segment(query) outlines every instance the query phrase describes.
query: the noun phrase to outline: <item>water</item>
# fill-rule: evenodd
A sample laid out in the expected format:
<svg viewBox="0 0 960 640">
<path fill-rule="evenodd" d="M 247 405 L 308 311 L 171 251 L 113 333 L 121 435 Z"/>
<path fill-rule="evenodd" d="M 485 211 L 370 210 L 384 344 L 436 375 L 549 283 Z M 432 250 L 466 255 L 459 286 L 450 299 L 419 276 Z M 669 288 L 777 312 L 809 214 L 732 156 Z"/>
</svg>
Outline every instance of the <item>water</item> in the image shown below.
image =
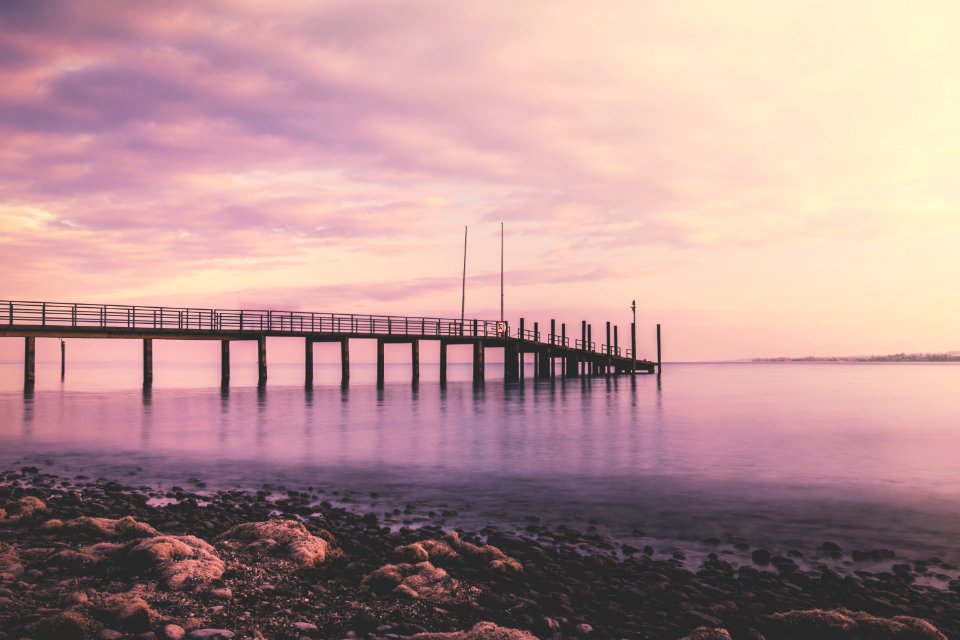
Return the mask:
<svg viewBox="0 0 960 640">
<path fill-rule="evenodd" d="M 213 489 L 281 484 L 289 488 L 322 487 L 381 511 L 413 501 L 425 508 L 458 510 L 449 525 L 523 525 L 530 516 L 584 528 L 592 525 L 624 540 L 654 544 L 659 549 L 706 550 L 700 539 L 732 533 L 772 549 L 810 549 L 829 539 L 849 549 L 891 548 L 911 558 L 937 556 L 960 564 L 960 404 L 954 400 L 960 384 L 960 366 L 948 364 L 695 364 L 670 366 L 663 375 L 535 382 L 504 386 L 500 368 L 488 365 L 486 386 L 475 390 L 469 381 L 470 365 L 453 365 L 447 389 L 439 388 L 436 369 L 424 365 L 419 389 L 410 387 L 406 365 L 388 366 L 386 389 L 376 390 L 372 366 L 355 365 L 350 389 L 339 388 L 339 366 L 317 365 L 317 387 L 304 390 L 301 365 L 271 366 L 269 388 L 257 391 L 255 367 L 234 364 L 233 388 L 221 394 L 217 368 L 158 364 L 153 392 L 139 390 L 139 369 L 126 365 L 72 366 L 62 385 L 55 364 L 40 368 L 36 394 L 23 397 L 20 363 L 0 364 L 0 465 L 36 464 L 51 472 L 97 474 L 139 485 L 167 487 L 197 476 Z"/>
</svg>

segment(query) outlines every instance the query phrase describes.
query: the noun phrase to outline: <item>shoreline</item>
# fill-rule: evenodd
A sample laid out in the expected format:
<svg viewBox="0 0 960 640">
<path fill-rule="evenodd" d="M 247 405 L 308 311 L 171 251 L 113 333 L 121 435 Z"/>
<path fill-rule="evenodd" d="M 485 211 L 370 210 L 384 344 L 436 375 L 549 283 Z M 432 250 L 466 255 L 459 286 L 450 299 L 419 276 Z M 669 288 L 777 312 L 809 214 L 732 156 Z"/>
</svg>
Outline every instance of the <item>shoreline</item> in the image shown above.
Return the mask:
<svg viewBox="0 0 960 640">
<path fill-rule="evenodd" d="M 160 496 L 147 488 L 133 488 L 109 479 L 65 478 L 28 467 L 2 473 L 0 500 L 7 514 L 0 524 L 0 638 L 172 639 L 181 628 L 188 638 L 201 638 L 203 629 L 224 629 L 237 638 L 405 638 L 421 633 L 465 631 L 484 621 L 543 638 L 559 637 L 681 639 L 699 628 L 724 629 L 733 638 L 793 638 L 846 615 L 851 639 L 861 621 L 842 613 L 785 619 L 784 612 L 847 609 L 889 620 L 897 616 L 922 617 L 948 637 L 960 637 L 960 581 L 953 580 L 948 589 L 925 586 L 924 578 L 949 569 L 943 562 L 907 562 L 876 549 L 876 559 L 890 562 L 890 570 L 843 575 L 817 559 L 772 554 L 741 540 L 709 540 L 716 548 L 699 567 L 689 567 L 682 552 L 665 557 L 660 549 L 631 547 L 593 531 L 540 524 L 534 513 L 521 531 L 443 529 L 442 514 L 415 515 L 416 507 L 358 514 L 306 492 L 271 490 L 204 493 L 177 488 Z M 179 586 L 170 582 L 169 568 L 159 560 L 143 560 L 145 542 L 163 536 L 197 540 L 183 558 L 215 568 L 211 574 L 192 575 Z M 734 567 L 725 548 L 733 544 L 756 561 Z M 263 523 L 289 522 L 282 534 L 251 530 Z M 841 562 L 849 553 L 828 544 L 821 551 Z M 304 562 L 303 549 L 322 549 L 323 561 Z M 943 637 L 915 630 L 913 635 L 877 635 L 869 637 Z M 31 512 L 32 498 L 44 506 Z"/>
</svg>

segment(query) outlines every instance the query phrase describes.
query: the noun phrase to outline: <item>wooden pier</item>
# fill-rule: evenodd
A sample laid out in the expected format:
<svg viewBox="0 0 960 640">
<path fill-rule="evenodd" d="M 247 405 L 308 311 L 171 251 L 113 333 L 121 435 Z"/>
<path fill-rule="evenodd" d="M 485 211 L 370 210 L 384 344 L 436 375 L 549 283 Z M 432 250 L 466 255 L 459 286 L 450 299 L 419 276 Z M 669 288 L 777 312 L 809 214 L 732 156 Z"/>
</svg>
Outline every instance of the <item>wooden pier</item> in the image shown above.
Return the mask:
<svg viewBox="0 0 960 640">
<path fill-rule="evenodd" d="M 153 341 L 159 339 L 182 340 L 217 340 L 221 342 L 221 386 L 230 386 L 230 342 L 257 340 L 259 386 L 267 385 L 267 337 L 299 337 L 305 341 L 305 385 L 313 386 L 313 345 L 318 342 L 340 342 L 342 385 L 350 383 L 350 340 L 377 340 L 377 386 L 384 385 L 385 344 L 394 342 L 411 345 L 411 381 L 418 384 L 420 373 L 420 340 L 435 340 L 440 342 L 440 384 L 447 383 L 447 345 L 473 345 L 473 382 L 478 385 L 484 382 L 486 348 L 504 349 L 504 380 L 509 383 L 523 379 L 526 354 L 533 354 L 534 377 L 540 379 L 558 376 L 569 377 L 659 372 L 656 362 L 636 358 L 632 349 L 620 350 L 617 327 L 606 322 L 606 343 L 599 346 L 592 340 L 592 326 L 582 320 L 580 337 L 571 342 L 563 323 L 558 334 L 555 319 L 550 321 L 550 332 L 542 335 L 536 321 L 531 331 L 522 317 L 517 330 L 512 334 L 508 323 L 478 319 L 460 319 L 264 310 L 232 310 L 0 300 L 0 337 L 20 337 L 24 339 L 24 390 L 33 391 L 35 384 L 35 347 L 37 338 L 95 338 L 143 340 L 143 386 L 149 389 L 153 379 Z M 631 325 L 631 344 L 635 344 L 635 328 Z M 658 326 L 658 362 L 660 351 Z"/>
</svg>

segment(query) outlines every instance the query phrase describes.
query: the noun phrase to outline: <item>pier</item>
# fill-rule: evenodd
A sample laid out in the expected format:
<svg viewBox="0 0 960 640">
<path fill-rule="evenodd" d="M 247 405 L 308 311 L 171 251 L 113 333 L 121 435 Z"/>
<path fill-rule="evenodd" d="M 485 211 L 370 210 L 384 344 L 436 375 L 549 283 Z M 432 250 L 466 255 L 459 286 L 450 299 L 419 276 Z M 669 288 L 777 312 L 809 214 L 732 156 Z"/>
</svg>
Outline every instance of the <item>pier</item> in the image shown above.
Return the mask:
<svg viewBox="0 0 960 640">
<path fill-rule="evenodd" d="M 532 354 L 534 377 L 538 379 L 560 377 L 600 376 L 659 372 L 659 324 L 657 328 L 657 362 L 637 358 L 634 349 L 621 349 L 617 326 L 607 322 L 605 327 L 606 343 L 596 345 L 591 325 L 581 320 L 580 337 L 571 340 L 566 325 L 551 318 L 549 332 L 541 333 L 538 321 L 530 328 L 523 317 L 513 333 L 508 323 L 493 320 L 351 314 L 266 310 L 238 310 L 0 300 L 0 337 L 24 338 L 24 389 L 31 392 L 35 385 L 35 354 L 37 338 L 86 338 L 143 340 L 143 386 L 148 389 L 153 383 L 153 340 L 213 340 L 221 342 L 221 386 L 230 387 L 230 344 L 234 341 L 257 341 L 258 386 L 267 385 L 267 337 L 297 337 L 304 340 L 305 385 L 313 385 L 314 344 L 320 342 L 340 342 L 341 384 L 350 383 L 350 340 L 377 340 L 377 386 L 384 385 L 385 344 L 409 344 L 411 349 L 411 382 L 420 382 L 420 341 L 433 340 L 440 342 L 440 384 L 447 383 L 447 346 L 452 345 L 473 345 L 473 383 L 484 384 L 486 348 L 503 348 L 505 382 L 516 382 L 523 379 L 527 354 Z M 635 326 L 631 323 L 631 345 L 636 345 Z"/>
</svg>

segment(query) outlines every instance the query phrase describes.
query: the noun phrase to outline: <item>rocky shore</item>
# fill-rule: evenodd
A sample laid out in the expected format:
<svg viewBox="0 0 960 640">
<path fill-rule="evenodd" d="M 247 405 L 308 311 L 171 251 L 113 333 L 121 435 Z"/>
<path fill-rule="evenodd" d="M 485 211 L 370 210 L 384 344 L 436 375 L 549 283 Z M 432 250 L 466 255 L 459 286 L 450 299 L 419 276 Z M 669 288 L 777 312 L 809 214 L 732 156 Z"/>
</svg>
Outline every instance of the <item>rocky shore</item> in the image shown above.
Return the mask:
<svg viewBox="0 0 960 640">
<path fill-rule="evenodd" d="M 927 585 L 930 576 L 947 576 L 954 568 L 936 558 L 906 561 L 887 550 L 845 550 L 827 541 L 819 547 L 824 555 L 844 562 L 889 559 L 889 570 L 856 570 L 843 574 L 818 559 L 751 548 L 747 540 L 708 540 L 716 549 L 701 565 L 688 567 L 683 554 L 619 544 L 594 532 L 531 523 L 522 531 L 450 531 L 435 523 L 404 521 L 408 508 L 361 515 L 333 505 L 315 493 L 282 490 L 198 492 L 176 487 L 165 493 L 103 479 L 60 477 L 28 467 L 0 473 L 0 639 L 67 640 L 77 639 L 212 640 L 219 638 L 413 638 L 417 640 L 528 640 L 532 638 L 757 639 L 960 639 L 960 582 L 953 580 L 946 589 Z"/>
</svg>

